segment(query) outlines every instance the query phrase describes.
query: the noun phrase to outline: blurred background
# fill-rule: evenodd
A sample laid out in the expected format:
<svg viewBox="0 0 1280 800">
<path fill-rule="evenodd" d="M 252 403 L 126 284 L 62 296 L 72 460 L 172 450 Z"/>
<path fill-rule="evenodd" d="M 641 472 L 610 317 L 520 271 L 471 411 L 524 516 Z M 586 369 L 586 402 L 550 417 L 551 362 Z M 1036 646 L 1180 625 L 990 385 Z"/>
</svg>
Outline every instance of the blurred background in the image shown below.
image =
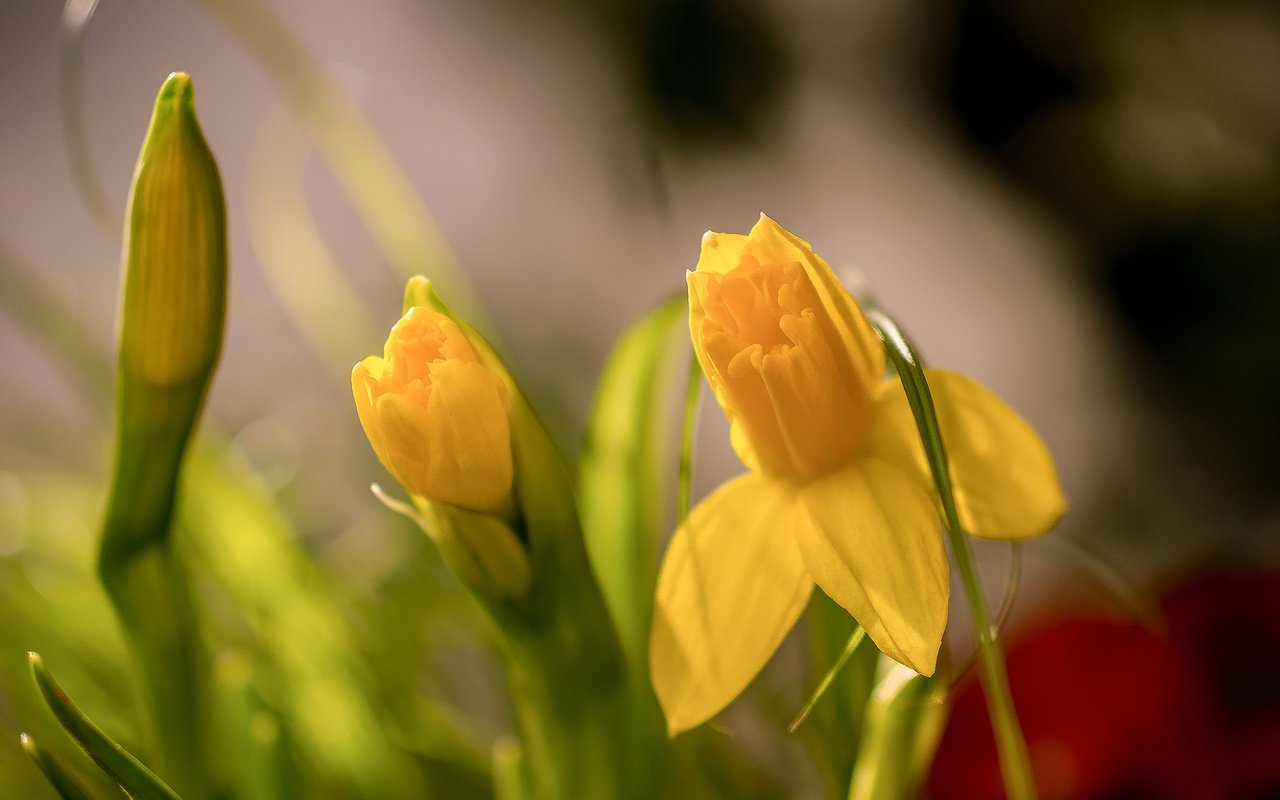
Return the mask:
<svg viewBox="0 0 1280 800">
<path fill-rule="evenodd" d="M 580 446 L 594 381 L 612 343 L 628 322 L 682 288 L 704 230 L 745 232 L 763 210 L 812 244 L 833 266 L 856 271 L 934 363 L 978 377 L 1041 430 L 1056 456 L 1072 511 L 1051 538 L 1027 545 L 1015 630 L 1078 612 L 1130 619 L 1193 574 L 1273 569 L 1280 560 L 1280 81 L 1280 8 L 1262 0 L 1114 0 L 1053 5 L 1027 0 L 951 0 L 947 2 L 724 0 L 376 0 L 104 2 L 79 38 L 59 34 L 63 9 L 47 0 L 6 0 L 0 16 L 0 344 L 9 372 L 0 387 L 0 613 L 6 665 L 37 640 L 70 663 L 84 648 L 44 631 L 112 625 L 99 592 L 87 582 L 110 456 L 109 372 L 118 276 L 118 220 L 156 88 L 173 69 L 193 75 L 199 115 L 227 186 L 232 270 L 226 346 L 208 406 L 210 436 L 236 450 L 312 560 L 362 658 L 425 698 L 480 721 L 483 743 L 506 725 L 498 673 L 476 668 L 476 616 L 424 540 L 373 501 L 367 484 L 386 481 L 351 412 L 348 366 L 377 349 L 399 310 L 404 276 L 461 266 L 477 301 L 458 288 L 457 303 L 478 310 L 570 458 Z M 385 155 L 421 204 L 421 260 L 395 255 L 406 225 L 352 195 L 361 178 L 394 196 L 378 166 Z M 737 471 L 717 409 L 704 409 L 694 496 Z M 128 708 L 121 671 L 91 665 L 65 680 L 99 708 Z M 1 669 L 0 726 L 16 734 L 26 677 L 12 664 Z M 782 781 L 796 762 L 786 745 L 761 762 L 766 777 Z M 1276 640 L 1246 639 L 1239 647 L 1280 664 Z M 982 547 L 997 594 L 1007 551 Z"/>
</svg>

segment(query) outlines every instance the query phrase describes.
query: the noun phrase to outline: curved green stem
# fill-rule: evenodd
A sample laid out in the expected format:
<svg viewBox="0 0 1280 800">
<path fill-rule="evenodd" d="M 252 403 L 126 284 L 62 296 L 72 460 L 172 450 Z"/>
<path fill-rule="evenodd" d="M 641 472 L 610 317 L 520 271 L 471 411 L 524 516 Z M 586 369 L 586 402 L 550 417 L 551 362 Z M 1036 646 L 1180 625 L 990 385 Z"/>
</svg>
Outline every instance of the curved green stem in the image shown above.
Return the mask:
<svg viewBox="0 0 1280 800">
<path fill-rule="evenodd" d="M 986 600 L 981 587 L 969 541 L 960 525 L 945 451 L 930 391 L 923 373 L 923 367 L 910 342 L 890 317 L 876 310 L 868 311 L 868 318 L 886 344 L 886 351 L 902 383 L 915 418 L 942 506 L 947 533 L 951 542 L 978 638 L 978 669 L 990 713 L 1004 784 L 1010 800 L 1031 800 L 1036 797 L 1036 789 L 1025 740 L 1017 719 L 1001 649 L 994 635 Z"/>
</svg>

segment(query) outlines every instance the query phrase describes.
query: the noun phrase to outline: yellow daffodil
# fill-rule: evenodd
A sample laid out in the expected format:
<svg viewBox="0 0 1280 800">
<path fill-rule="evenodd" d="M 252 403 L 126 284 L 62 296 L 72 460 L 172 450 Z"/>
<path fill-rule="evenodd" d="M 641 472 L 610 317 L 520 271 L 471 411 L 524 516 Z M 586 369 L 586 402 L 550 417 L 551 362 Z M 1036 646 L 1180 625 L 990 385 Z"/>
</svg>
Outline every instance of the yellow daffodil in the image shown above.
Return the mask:
<svg viewBox="0 0 1280 800">
<path fill-rule="evenodd" d="M 897 380 L 886 380 L 883 344 L 829 266 L 804 242 L 764 215 L 748 235 L 707 233 L 695 271 L 688 273 L 691 333 L 696 356 L 731 424 L 731 444 L 750 472 L 724 484 L 701 502 L 673 537 L 659 574 L 650 657 L 654 685 L 673 735 L 707 720 L 737 696 L 770 658 L 805 607 L 815 584 L 848 610 L 885 654 L 925 675 L 933 673 L 947 617 L 950 578 L 931 478 L 906 397 Z M 980 537 L 1015 539 L 1039 535 L 1051 527 L 1066 509 L 1051 456 L 1034 430 L 1001 400 L 974 381 L 952 372 L 928 370 L 964 530 Z"/>
<path fill-rule="evenodd" d="M 385 345 L 383 357 L 369 356 L 356 365 L 352 372 L 352 386 L 360 422 L 381 463 L 410 493 L 418 497 L 483 512 L 498 512 L 511 504 L 513 468 L 509 416 L 512 404 L 507 382 L 485 365 L 460 327 L 446 315 L 425 306 L 413 306 L 393 327 Z"/>
</svg>

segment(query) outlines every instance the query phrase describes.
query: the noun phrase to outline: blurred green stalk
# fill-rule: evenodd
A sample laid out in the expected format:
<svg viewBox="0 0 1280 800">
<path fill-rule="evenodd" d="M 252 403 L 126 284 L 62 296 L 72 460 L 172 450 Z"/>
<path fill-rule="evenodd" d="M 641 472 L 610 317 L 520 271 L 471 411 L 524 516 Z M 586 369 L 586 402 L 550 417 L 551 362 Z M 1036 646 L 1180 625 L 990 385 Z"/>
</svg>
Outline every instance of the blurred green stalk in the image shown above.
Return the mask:
<svg viewBox="0 0 1280 800">
<path fill-rule="evenodd" d="M 205 661 L 201 654 L 195 612 L 181 562 L 175 555 L 170 529 L 183 457 L 200 412 L 220 351 L 225 308 L 226 266 L 225 207 L 219 174 L 195 116 L 190 77 L 175 72 L 162 85 L 136 167 L 126 217 L 116 394 L 117 434 L 113 476 L 100 543 L 99 574 L 119 616 L 136 662 L 151 720 L 157 770 L 189 799 L 208 796 L 203 750 Z"/>
</svg>

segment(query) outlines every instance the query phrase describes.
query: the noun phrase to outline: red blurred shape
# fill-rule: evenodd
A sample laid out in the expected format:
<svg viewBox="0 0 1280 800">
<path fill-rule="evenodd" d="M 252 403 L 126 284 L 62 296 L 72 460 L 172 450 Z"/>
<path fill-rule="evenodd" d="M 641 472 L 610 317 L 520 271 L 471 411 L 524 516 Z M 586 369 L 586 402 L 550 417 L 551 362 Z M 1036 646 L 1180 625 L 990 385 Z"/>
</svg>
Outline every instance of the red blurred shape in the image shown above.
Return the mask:
<svg viewBox="0 0 1280 800">
<path fill-rule="evenodd" d="M 1160 636 L 1138 625 L 1097 619 L 1063 619 L 1032 632 L 1009 654 L 1009 671 L 1015 703 L 1025 732 L 1042 800 L 1110 800 L 1150 798 L 1280 798 L 1280 576 L 1268 573 L 1203 577 L 1170 593 L 1162 602 L 1167 632 Z M 929 797 L 944 798 L 1004 798 L 992 734 L 981 690 L 971 678 L 960 688 L 927 785 Z"/>
</svg>

